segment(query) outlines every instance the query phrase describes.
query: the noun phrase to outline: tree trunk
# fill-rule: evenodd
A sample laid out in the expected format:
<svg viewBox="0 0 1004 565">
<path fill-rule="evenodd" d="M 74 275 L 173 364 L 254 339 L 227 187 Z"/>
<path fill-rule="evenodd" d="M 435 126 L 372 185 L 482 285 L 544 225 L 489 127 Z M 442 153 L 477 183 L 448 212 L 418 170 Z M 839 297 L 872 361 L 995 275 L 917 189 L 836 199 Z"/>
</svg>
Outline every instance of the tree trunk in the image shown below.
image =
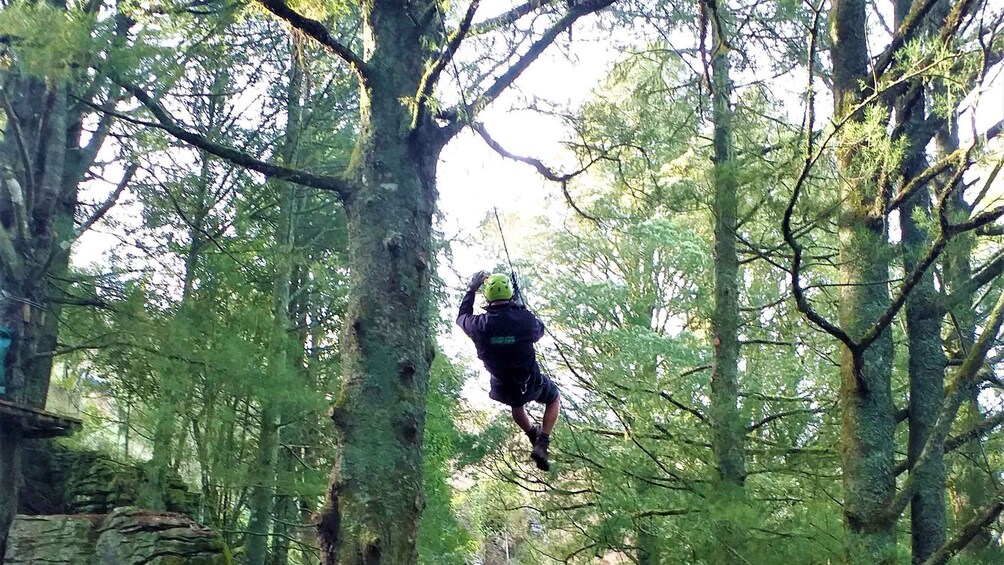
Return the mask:
<svg viewBox="0 0 1004 565">
<path fill-rule="evenodd" d="M 958 235 L 948 243 L 942 261 L 945 286 L 951 299 L 947 305 L 948 325 L 947 338 L 952 358 L 963 359 L 975 342 L 976 334 L 975 296 L 977 289 L 968 286 L 973 273 L 971 259 L 977 242 L 973 234 L 967 232 Z M 983 439 L 976 439 L 959 447 L 950 482 L 951 505 L 955 524 L 965 524 L 976 518 L 981 508 L 988 507 L 996 493 L 996 475 L 987 467 L 988 461 Z M 1001 563 L 1004 558 L 1000 545 L 996 543 L 990 530 L 985 528 L 961 551 L 962 555 L 976 563 L 987 565 Z M 986 420 L 978 400 L 978 388 L 973 386 L 967 393 L 959 418 L 960 430 L 976 429 Z M 973 207 L 964 199 L 962 190 L 955 190 L 946 202 L 951 220 L 959 223 L 970 217 Z M 935 138 L 939 155 L 946 155 L 958 149 L 957 133 L 953 125 L 941 129 Z"/>
<path fill-rule="evenodd" d="M 6 87 L 13 116 L 8 117 L 0 159 L 11 171 L 3 173 L 5 190 L 0 191 L 0 274 L 0 325 L 11 332 L 13 339 L 3 363 L 6 380 L 2 399 L 36 408 L 45 408 L 56 336 L 58 305 L 52 302 L 51 275 L 64 276 L 68 259 L 68 242 L 72 241 L 77 179 L 66 173 L 67 147 L 78 140 L 67 137 L 70 126 L 77 127 L 79 121 L 68 118 L 67 86 L 58 84 L 47 86 L 42 80 L 20 76 L 12 71 L 6 75 Z M 0 561 L 6 542 L 7 531 L 17 509 L 20 488 L 22 439 L 19 431 L 5 424 L 0 432 L 0 468 Z M 19 142 L 27 148 L 37 148 L 37 153 L 20 150 Z"/>
<path fill-rule="evenodd" d="M 406 141 L 383 133 L 385 127 L 397 128 L 393 115 L 383 114 L 371 130 L 372 145 L 363 149 L 362 184 L 358 194 L 346 204 L 351 266 L 351 291 L 343 340 L 343 380 L 341 392 L 331 412 L 339 433 L 339 451 L 319 529 L 324 556 L 327 564 L 415 564 L 418 517 L 422 509 L 421 450 L 429 367 L 433 355 L 428 324 L 431 226 L 433 207 L 435 155 L 420 164 Z"/>
<path fill-rule="evenodd" d="M 349 299 L 342 342 L 343 382 L 331 414 L 338 431 L 340 448 L 330 482 L 328 497 L 318 527 L 325 564 L 414 564 L 417 559 L 417 525 L 423 504 L 421 450 L 430 362 L 434 354 L 429 327 L 432 214 L 434 210 L 436 165 L 442 142 L 434 133 L 432 121 L 410 128 L 411 112 L 401 101 L 415 95 L 424 63 L 424 42 L 432 33 L 397 13 L 401 8 L 391 3 L 374 3 L 364 18 L 364 57 L 370 64 L 370 84 L 362 86 L 360 136 L 350 169 L 357 189 L 345 203 L 351 271 Z"/>
<path fill-rule="evenodd" d="M 713 116 L 714 124 L 714 258 L 715 308 L 712 316 L 712 329 L 714 337 L 714 353 L 711 380 L 710 412 L 713 431 L 713 449 L 719 481 L 738 496 L 746 477 L 744 444 L 745 428 L 739 408 L 738 362 L 739 354 L 738 328 L 739 324 L 738 276 L 739 262 L 736 245 L 738 205 L 737 184 L 735 174 L 731 99 L 730 63 L 717 25 L 713 25 L 713 43 L 715 47 L 712 59 Z"/>
<path fill-rule="evenodd" d="M 725 563 L 745 556 L 745 544 L 736 520 L 730 518 L 732 505 L 743 504 L 745 477 L 745 427 L 739 407 L 738 359 L 739 293 L 738 283 L 739 261 L 736 245 L 738 206 L 738 190 L 735 172 L 732 119 L 730 65 L 722 29 L 725 25 L 724 7 L 711 0 L 706 0 L 712 23 L 712 96 L 713 112 L 714 264 L 715 304 L 711 322 L 714 343 L 709 413 L 712 430 L 712 447 L 717 475 L 717 492 L 720 497 L 719 514 L 713 519 L 716 529 L 712 560 Z"/>
<path fill-rule="evenodd" d="M 944 376 L 947 363 L 942 349 L 941 326 L 944 315 L 934 280 L 933 269 L 928 269 L 909 295 L 905 307 L 908 348 L 909 395 L 908 414 L 909 430 L 907 459 L 911 474 L 919 475 L 920 487 L 911 501 L 911 542 L 913 563 L 923 563 L 946 541 L 944 444 L 935 445 L 926 465 L 921 469 L 914 469 L 939 415 L 944 398 Z M 903 85 L 897 103 L 896 123 L 901 127 L 908 145 L 902 162 L 903 186 L 923 172 L 927 165 L 926 150 L 927 140 L 924 136 L 927 94 L 921 84 L 909 83 Z M 931 217 L 931 191 L 926 185 L 900 207 L 904 271 L 912 273 L 926 253 L 934 237 L 926 223 Z M 897 27 L 908 17 L 912 4 L 909 0 L 896 0 L 894 14 Z M 911 93 L 912 87 L 920 89 L 919 93 Z"/>
<path fill-rule="evenodd" d="M 944 400 L 944 375 L 946 360 L 942 350 L 941 331 L 942 314 L 932 271 L 928 270 L 909 296 L 905 309 L 909 355 L 909 378 L 910 388 L 908 412 L 909 419 L 908 464 L 912 468 L 917 462 L 935 424 Z M 911 523 L 912 557 L 914 563 L 922 563 L 942 545 L 946 538 L 945 505 L 945 469 L 942 444 L 936 446 L 926 465 L 921 469 L 910 471 L 922 474 L 922 485 L 911 501 Z M 901 208 L 902 239 L 906 271 L 910 272 L 922 257 L 932 239 L 926 229 L 918 224 L 917 218 L 928 218 L 930 213 L 930 193 L 925 188 Z"/>
<path fill-rule="evenodd" d="M 838 140 L 837 155 L 842 206 L 839 222 L 840 250 L 840 325 L 852 340 L 860 340 L 890 304 L 888 285 L 889 262 L 884 209 L 876 209 L 877 188 L 873 178 L 872 165 L 859 155 L 860 139 L 847 132 L 864 119 L 861 112 L 854 113 L 855 106 L 862 97 L 861 84 L 867 81 L 867 32 L 864 0 L 835 0 L 830 14 L 831 26 L 835 120 L 849 120 Z M 848 563 L 855 565 L 892 564 L 895 559 L 895 521 L 877 518 L 895 493 L 894 464 L 894 408 L 891 391 L 891 371 L 893 356 L 891 333 L 887 328 L 866 348 L 841 345 L 842 466 L 844 491 L 845 550 Z"/>
<path fill-rule="evenodd" d="M 286 182 L 272 181 L 280 192 L 279 218 L 275 236 L 275 270 L 273 284 L 273 309 L 274 333 L 269 367 L 276 369 L 274 382 L 287 382 L 285 374 L 300 374 L 299 369 L 291 365 L 290 347 L 293 342 L 290 330 L 294 323 L 291 319 L 291 289 L 294 272 L 293 254 L 302 189 Z M 284 406 L 274 398 L 266 397 L 261 399 L 261 421 L 257 460 L 253 475 L 254 485 L 250 502 L 251 517 L 248 528 L 247 559 L 248 565 L 264 565 L 269 558 L 268 545 L 272 522 L 279 443 L 279 426 Z M 301 131 L 301 114 L 303 74 L 299 62 L 296 40 L 290 44 L 290 65 L 286 104 L 286 120 L 283 144 L 279 152 L 283 162 L 295 165 L 297 160 L 297 149 Z"/>
<path fill-rule="evenodd" d="M 921 486 L 911 502 L 911 520 L 912 562 L 921 564 L 942 545 L 946 538 L 945 505 L 945 469 L 942 444 L 935 446 L 927 464 L 921 469 L 913 470 L 935 424 L 943 402 L 944 374 L 947 363 L 942 350 L 941 327 L 943 316 L 932 269 L 928 269 L 909 295 L 905 308 L 908 347 L 909 397 L 908 413 L 909 431 L 907 460 L 913 474 L 920 474 Z M 904 270 L 912 273 L 927 252 L 933 236 L 924 224 L 931 215 L 931 191 L 925 186 L 900 208 Z M 926 168 L 925 142 L 917 136 L 922 135 L 925 112 L 924 94 L 922 92 L 915 101 L 899 100 L 898 121 L 903 127 L 909 143 L 903 163 L 903 183 L 908 183 Z M 901 22 L 910 6 L 899 0 L 895 17 Z"/>
</svg>

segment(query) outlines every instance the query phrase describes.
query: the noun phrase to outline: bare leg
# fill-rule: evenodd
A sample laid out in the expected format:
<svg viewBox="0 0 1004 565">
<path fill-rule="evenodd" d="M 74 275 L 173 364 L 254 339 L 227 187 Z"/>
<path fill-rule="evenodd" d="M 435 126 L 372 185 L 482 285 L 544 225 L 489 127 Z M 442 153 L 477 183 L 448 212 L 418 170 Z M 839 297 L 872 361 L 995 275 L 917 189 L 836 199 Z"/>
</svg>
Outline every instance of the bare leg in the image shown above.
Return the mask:
<svg viewBox="0 0 1004 565">
<path fill-rule="evenodd" d="M 542 435 L 549 436 L 558 418 L 560 410 L 560 396 L 549 404 L 547 404 L 544 412 L 541 430 Z"/>
<path fill-rule="evenodd" d="M 518 407 L 512 407 L 512 416 L 514 421 L 525 433 L 529 433 L 533 427 L 527 414 L 523 406 Z"/>
</svg>

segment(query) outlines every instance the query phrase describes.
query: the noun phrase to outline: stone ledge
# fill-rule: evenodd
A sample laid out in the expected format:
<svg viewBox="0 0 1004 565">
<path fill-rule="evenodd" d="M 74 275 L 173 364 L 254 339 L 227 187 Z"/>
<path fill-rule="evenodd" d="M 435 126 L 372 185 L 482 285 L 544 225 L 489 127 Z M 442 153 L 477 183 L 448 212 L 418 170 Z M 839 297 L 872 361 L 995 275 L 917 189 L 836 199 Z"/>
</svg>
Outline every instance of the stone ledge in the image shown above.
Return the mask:
<svg viewBox="0 0 1004 565">
<path fill-rule="evenodd" d="M 115 509 L 111 514 L 52 515 L 38 516 L 18 515 L 11 526 L 4 562 L 7 565 L 47 564 L 51 565 L 233 565 L 229 550 L 218 534 L 201 526 L 182 514 L 157 512 L 127 507 Z"/>
</svg>

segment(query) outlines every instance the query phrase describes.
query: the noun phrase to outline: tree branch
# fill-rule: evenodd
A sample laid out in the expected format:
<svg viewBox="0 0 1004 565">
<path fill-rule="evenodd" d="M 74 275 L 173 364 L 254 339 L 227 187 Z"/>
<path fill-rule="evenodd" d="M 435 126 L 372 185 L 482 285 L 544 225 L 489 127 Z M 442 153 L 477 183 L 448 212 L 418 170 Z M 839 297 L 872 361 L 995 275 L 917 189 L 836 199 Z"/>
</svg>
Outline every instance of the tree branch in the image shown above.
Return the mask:
<svg viewBox="0 0 1004 565">
<path fill-rule="evenodd" d="M 480 0 L 471 0 L 464 17 L 454 34 L 449 38 L 445 47 L 439 57 L 426 74 L 422 77 L 416 97 L 416 108 L 414 121 L 411 127 L 415 128 L 424 119 L 429 107 L 429 101 L 438 82 L 441 74 L 448 64 L 452 62 L 458 48 L 469 32 L 473 18 L 480 4 Z"/>
<path fill-rule="evenodd" d="M 804 409 L 791 410 L 773 414 L 747 427 L 746 432 L 750 433 L 774 421 L 788 416 L 797 415 L 808 415 L 821 413 L 826 410 L 823 408 L 808 408 Z"/>
<path fill-rule="evenodd" d="M 89 229 L 107 213 L 116 203 L 119 197 L 131 181 L 138 168 L 138 164 L 132 163 L 127 168 L 121 180 L 114 190 L 109 196 L 90 217 L 75 230 L 74 235 L 74 239 L 78 238 Z"/>
<path fill-rule="evenodd" d="M 994 522 L 1004 509 L 1004 490 L 1000 490 L 996 495 L 995 499 L 981 510 L 975 517 L 964 525 L 956 534 L 929 557 L 922 565 L 942 565 L 962 550 L 974 538 L 993 522 Z"/>
<path fill-rule="evenodd" d="M 24 190 L 26 194 L 30 192 L 35 179 L 33 168 L 33 162 L 30 156 L 24 136 L 20 125 L 20 121 L 10 104 L 5 92 L 0 91 L 0 102 L 7 116 L 7 121 L 11 129 L 11 133 L 14 137 L 20 159 L 24 168 L 25 185 Z"/>
<path fill-rule="evenodd" d="M 936 4 L 938 0 L 923 0 L 920 4 L 915 3 L 894 34 L 888 46 L 877 58 L 872 76 L 880 77 L 895 59 L 898 50 L 907 42 L 926 20 L 925 16 Z M 959 0 L 960 4 L 966 3 L 972 0 Z"/>
<path fill-rule="evenodd" d="M 353 192 L 352 185 L 340 177 L 320 175 L 263 161 L 237 149 L 213 142 L 201 134 L 190 131 L 179 125 L 167 111 L 145 91 L 130 85 L 122 85 L 150 111 L 157 121 L 153 126 L 160 128 L 178 139 L 235 164 L 260 173 L 269 177 L 336 193 L 343 200 L 350 198 Z M 119 117 L 130 118 L 120 114 Z"/>
<path fill-rule="evenodd" d="M 1002 294 L 994 306 L 984 330 L 955 374 L 946 391 L 945 400 L 940 414 L 915 464 L 914 469 L 920 469 L 929 464 L 936 451 L 943 450 L 946 438 L 968 390 L 986 359 L 987 354 L 996 340 L 1004 318 L 1004 294 Z M 899 517 L 921 486 L 918 478 L 922 474 L 911 472 L 894 498 L 881 512 L 879 518 L 893 522 Z"/>
<path fill-rule="evenodd" d="M 985 420 L 967 431 L 947 439 L 944 446 L 944 453 L 949 453 L 972 441 L 976 440 L 980 438 L 1004 424 L 1004 411 L 989 419 Z M 894 476 L 898 476 L 910 469 L 908 464 L 905 460 L 894 467 Z"/>
<path fill-rule="evenodd" d="M 933 179 L 953 165 L 957 163 L 961 167 L 966 165 L 964 158 L 968 155 L 968 151 L 960 149 L 947 155 L 934 164 L 928 167 L 922 172 L 914 177 L 893 197 L 888 206 L 889 211 L 896 209 L 916 192 L 925 186 Z"/>
<path fill-rule="evenodd" d="M 976 273 L 951 293 L 946 299 L 947 304 L 952 304 L 964 298 L 968 298 L 980 288 L 993 281 L 1004 273 L 1004 252 L 996 256 Z"/>
<path fill-rule="evenodd" d="M 791 285 L 797 308 L 811 322 L 827 333 L 836 338 L 852 351 L 857 351 L 857 345 L 843 329 L 831 322 L 812 308 L 801 284 L 802 248 L 796 239 L 791 223 L 792 216 L 803 186 L 809 177 L 809 173 L 815 161 L 814 139 L 813 133 L 815 118 L 814 82 L 815 70 L 814 65 L 817 39 L 822 8 L 815 8 L 808 49 L 807 92 L 806 111 L 804 119 L 805 145 L 803 166 L 782 219 L 782 229 L 784 240 L 792 250 Z"/>
<path fill-rule="evenodd" d="M 484 108 L 490 104 L 516 80 L 555 40 L 559 35 L 568 29 L 580 18 L 608 7 L 618 0 L 581 0 L 571 4 L 567 12 L 535 41 L 524 54 L 520 57 L 504 72 L 467 108 L 455 107 L 445 111 L 442 115 L 451 122 L 445 131 L 447 139 L 451 137 L 466 125 L 473 122 L 475 116 Z"/>
<path fill-rule="evenodd" d="M 365 63 L 357 54 L 334 38 L 326 27 L 320 22 L 302 15 L 291 8 L 282 0 L 260 0 L 261 4 L 270 12 L 290 25 L 315 40 L 332 53 L 344 60 L 366 85 L 369 81 L 367 67 Z"/>
<path fill-rule="evenodd" d="M 531 0 L 521 5 L 515 7 L 504 13 L 480 22 L 472 28 L 472 35 L 480 35 L 514 23 L 523 17 L 541 8 L 550 6 L 556 4 L 559 0 Z"/>
<path fill-rule="evenodd" d="M 482 123 L 473 123 L 472 127 L 496 153 L 506 158 L 530 165 L 536 169 L 541 176 L 550 181 L 560 183 L 566 203 L 580 216 L 598 224 L 599 220 L 595 217 L 586 213 L 574 202 L 568 189 L 568 181 L 581 174 L 596 162 L 606 156 L 605 152 L 599 157 L 595 158 L 577 171 L 565 174 L 561 174 L 554 171 L 537 158 L 517 155 L 506 150 L 495 139 L 491 137 Z"/>
<path fill-rule="evenodd" d="M 673 398 L 672 395 L 664 391 L 659 391 L 660 396 L 668 401 L 677 408 L 686 412 L 692 415 L 702 422 L 707 423 L 707 417 L 698 410 L 682 403 Z"/>
</svg>

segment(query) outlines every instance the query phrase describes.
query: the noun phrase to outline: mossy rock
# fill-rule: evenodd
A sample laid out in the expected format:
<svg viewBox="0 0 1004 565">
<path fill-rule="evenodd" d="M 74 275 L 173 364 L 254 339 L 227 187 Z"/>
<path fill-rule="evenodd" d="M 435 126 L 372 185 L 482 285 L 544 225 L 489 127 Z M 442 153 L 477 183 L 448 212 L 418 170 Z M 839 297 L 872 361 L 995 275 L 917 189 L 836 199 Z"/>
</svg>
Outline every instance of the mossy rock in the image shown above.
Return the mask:
<svg viewBox="0 0 1004 565">
<path fill-rule="evenodd" d="M 143 490 L 160 483 L 163 491 L 153 498 L 163 502 L 165 510 L 193 515 L 197 512 L 197 497 L 177 474 L 167 469 L 164 481 L 153 480 L 153 470 L 146 464 L 119 461 L 99 451 L 72 449 L 51 441 L 35 443 L 28 451 L 26 470 L 27 481 L 22 493 L 22 509 L 28 513 L 46 514 L 71 513 L 106 514 L 119 507 L 139 505 Z"/>
<path fill-rule="evenodd" d="M 203 528 L 187 517 L 176 513 L 153 512 L 131 508 L 119 508 L 108 516 L 100 526 L 96 552 L 102 565 L 138 565 L 142 564 L 157 565 L 231 565 L 230 553 L 225 543 L 217 533 Z"/>
<path fill-rule="evenodd" d="M 97 539 L 97 527 L 104 517 L 99 515 L 57 515 L 53 516 L 17 516 L 10 528 L 7 547 L 3 562 L 7 565 L 26 565 L 43 563 L 47 565 L 88 565 L 97 564 L 94 553 Z"/>
<path fill-rule="evenodd" d="M 5 565 L 45 564 L 52 565 L 232 565 L 231 553 L 225 543 L 217 533 L 200 526 L 188 517 L 176 513 L 154 512 L 130 508 L 120 508 L 107 515 L 18 516 L 12 525 L 4 561 Z"/>
</svg>

